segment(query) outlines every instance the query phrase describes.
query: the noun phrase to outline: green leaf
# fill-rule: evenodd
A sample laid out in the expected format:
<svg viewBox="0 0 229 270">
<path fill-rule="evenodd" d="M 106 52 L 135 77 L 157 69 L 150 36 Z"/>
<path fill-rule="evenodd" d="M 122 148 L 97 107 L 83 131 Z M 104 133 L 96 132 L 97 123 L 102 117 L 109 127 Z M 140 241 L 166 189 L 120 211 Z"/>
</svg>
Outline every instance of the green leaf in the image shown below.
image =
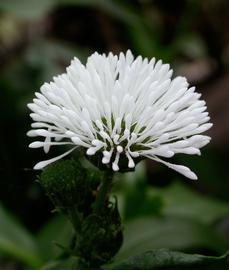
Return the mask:
<svg viewBox="0 0 229 270">
<path fill-rule="evenodd" d="M 65 216 L 59 215 L 54 216 L 48 223 L 44 225 L 38 233 L 37 236 L 37 241 L 43 261 L 47 261 L 51 260 L 56 257 L 61 253 L 61 252 L 60 248 L 54 243 L 57 243 L 64 246 L 69 246 L 73 232 L 72 226 Z"/>
<path fill-rule="evenodd" d="M 188 250 L 190 251 L 199 249 L 200 250 L 205 249 L 218 253 L 226 252 L 227 248 L 224 242 L 216 232 L 212 228 L 194 220 L 188 218 L 168 217 L 140 218 L 128 223 L 124 226 L 124 243 L 116 258 L 119 261 L 134 255 L 156 248 L 169 248 L 177 250 Z"/>
<path fill-rule="evenodd" d="M 41 265 L 41 261 L 36 244 L 33 238 L 26 229 L 16 222 L 13 217 L 10 216 L 4 208 L 0 204 L 0 253 L 14 258 L 30 267 L 32 269 L 37 269 Z"/>
<path fill-rule="evenodd" d="M 210 224 L 225 216 L 229 216 L 229 203 L 225 202 L 205 196 L 196 192 L 192 190 L 182 183 L 176 182 L 169 187 L 165 189 L 159 189 L 155 192 L 153 188 L 148 191 L 153 197 L 156 195 L 161 195 L 164 203 L 164 213 L 167 214 L 177 216 L 181 216 L 193 218 L 202 222 Z"/>
<path fill-rule="evenodd" d="M 113 270 L 163 270 L 208 270 L 224 270 L 228 269 L 229 265 L 228 261 L 229 253 L 226 254 L 220 257 L 211 257 L 207 256 L 186 254 L 181 252 L 171 251 L 164 249 L 148 251 L 139 255 L 134 256 L 108 269 Z"/>
</svg>

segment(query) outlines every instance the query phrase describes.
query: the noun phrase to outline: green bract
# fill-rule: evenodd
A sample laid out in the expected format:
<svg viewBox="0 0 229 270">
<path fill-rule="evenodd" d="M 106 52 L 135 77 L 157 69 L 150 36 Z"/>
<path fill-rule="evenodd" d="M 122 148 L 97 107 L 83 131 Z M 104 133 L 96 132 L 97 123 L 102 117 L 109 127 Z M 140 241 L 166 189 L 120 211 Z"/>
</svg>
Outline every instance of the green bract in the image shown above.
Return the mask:
<svg viewBox="0 0 229 270">
<path fill-rule="evenodd" d="M 91 170 L 87 170 L 78 162 L 74 160 L 61 160 L 45 168 L 40 177 L 39 181 L 56 208 L 61 211 L 69 218 L 73 225 L 74 231 L 70 247 L 62 247 L 66 253 L 78 257 L 81 264 L 91 267 L 98 267 L 109 262 L 118 251 L 121 246 L 123 237 L 122 232 L 121 219 L 117 207 L 117 201 L 111 202 L 107 194 L 109 186 L 111 183 L 112 174 L 108 178 L 109 172 L 105 174 Z"/>
</svg>

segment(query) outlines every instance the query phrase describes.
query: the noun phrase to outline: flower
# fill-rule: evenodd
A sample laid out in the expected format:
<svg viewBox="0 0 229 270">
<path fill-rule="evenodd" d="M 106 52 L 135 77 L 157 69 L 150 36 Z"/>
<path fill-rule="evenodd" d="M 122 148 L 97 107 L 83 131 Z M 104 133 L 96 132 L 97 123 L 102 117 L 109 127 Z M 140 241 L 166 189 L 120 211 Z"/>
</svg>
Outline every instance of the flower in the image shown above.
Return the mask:
<svg viewBox="0 0 229 270">
<path fill-rule="evenodd" d="M 29 116 L 33 119 L 32 130 L 28 132 L 28 136 L 39 136 L 44 137 L 44 141 L 36 141 L 30 144 L 31 148 L 43 147 L 46 154 L 52 145 L 68 145 L 72 148 L 60 156 L 38 163 L 34 168 L 39 169 L 69 154 L 78 147 L 83 147 L 88 156 L 98 155 L 102 163 L 117 172 L 123 163 L 128 168 L 134 168 L 137 161 L 143 158 L 148 158 L 164 164 L 191 179 L 197 179 L 196 175 L 187 167 L 169 163 L 163 158 L 172 158 L 176 153 L 195 154 L 200 155 L 200 148 L 209 143 L 210 137 L 199 134 L 209 129 L 213 125 L 209 121 L 209 117 L 206 111 L 205 101 L 200 100 L 201 94 L 195 92 L 195 87 L 189 87 L 186 78 L 178 76 L 171 80 L 172 72 L 168 64 L 163 64 L 161 60 L 156 62 L 155 58 L 149 60 L 140 56 L 135 59 L 129 49 L 126 54 L 121 53 L 117 56 L 110 53 L 101 55 L 96 52 L 88 58 L 85 66 L 77 58 L 73 59 L 70 65 L 63 74 L 53 78 L 52 82 L 43 84 L 39 92 L 35 92 L 36 98 L 28 106 L 32 112 Z"/>
</svg>

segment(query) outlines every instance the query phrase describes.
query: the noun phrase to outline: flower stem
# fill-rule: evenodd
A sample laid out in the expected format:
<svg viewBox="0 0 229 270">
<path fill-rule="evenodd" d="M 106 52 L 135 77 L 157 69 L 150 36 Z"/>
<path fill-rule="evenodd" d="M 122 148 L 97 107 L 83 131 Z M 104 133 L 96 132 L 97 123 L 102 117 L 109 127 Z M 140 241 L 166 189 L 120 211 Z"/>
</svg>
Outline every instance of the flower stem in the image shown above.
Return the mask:
<svg viewBox="0 0 229 270">
<path fill-rule="evenodd" d="M 104 177 L 99 187 L 98 195 L 97 196 L 96 200 L 94 204 L 94 210 L 96 214 L 100 213 L 104 206 L 105 202 L 107 198 L 107 195 L 110 190 L 112 182 L 113 174 L 113 172 L 107 171 L 106 173 L 105 171 Z"/>
<path fill-rule="evenodd" d="M 68 214 L 69 218 L 71 221 L 75 230 L 75 232 L 78 232 L 79 233 L 81 229 L 81 222 L 79 214 L 76 208 L 74 207 L 68 209 Z"/>
</svg>

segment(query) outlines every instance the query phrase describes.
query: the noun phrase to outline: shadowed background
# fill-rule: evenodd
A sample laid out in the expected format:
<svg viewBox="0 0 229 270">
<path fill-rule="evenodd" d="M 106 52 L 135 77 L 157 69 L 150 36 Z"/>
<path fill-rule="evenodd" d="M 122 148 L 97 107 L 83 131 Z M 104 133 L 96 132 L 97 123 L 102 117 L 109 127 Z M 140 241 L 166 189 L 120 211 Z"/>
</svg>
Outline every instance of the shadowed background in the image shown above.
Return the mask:
<svg viewBox="0 0 229 270">
<path fill-rule="evenodd" d="M 33 98 L 34 92 L 38 90 L 43 82 L 51 80 L 53 76 L 63 71 L 73 57 L 78 57 L 84 62 L 89 55 L 95 51 L 102 53 L 111 51 L 117 53 L 131 49 L 136 56 L 140 54 L 147 57 L 155 57 L 171 64 L 175 74 L 186 76 L 191 85 L 195 85 L 206 101 L 214 127 L 208 133 L 212 138 L 212 142 L 202 150 L 202 157 L 178 155 L 174 158 L 175 162 L 188 165 L 199 177 L 199 181 L 193 183 L 174 172 L 153 162 L 147 162 L 147 183 L 154 188 L 159 187 L 166 190 L 174 181 L 183 182 L 191 190 L 196 190 L 197 194 L 224 202 L 228 210 L 229 178 L 228 166 L 229 142 L 229 36 L 228 32 L 229 18 L 229 2 L 225 0 L 176 0 L 172 1 L 148 0 L 39 0 L 0 0 L 0 117 L 1 129 L 0 136 L 0 196 L 1 204 L 32 232 L 36 233 L 46 221 L 50 218 L 52 207 L 39 185 L 35 182 L 38 172 L 31 170 L 35 163 L 59 153 L 59 149 L 52 149 L 48 157 L 40 150 L 28 149 L 28 145 L 31 141 L 26 135 L 31 123 L 26 105 Z M 228 214 L 217 227 L 228 244 L 229 222 Z M 139 197 L 134 197 L 137 203 Z"/>
</svg>

